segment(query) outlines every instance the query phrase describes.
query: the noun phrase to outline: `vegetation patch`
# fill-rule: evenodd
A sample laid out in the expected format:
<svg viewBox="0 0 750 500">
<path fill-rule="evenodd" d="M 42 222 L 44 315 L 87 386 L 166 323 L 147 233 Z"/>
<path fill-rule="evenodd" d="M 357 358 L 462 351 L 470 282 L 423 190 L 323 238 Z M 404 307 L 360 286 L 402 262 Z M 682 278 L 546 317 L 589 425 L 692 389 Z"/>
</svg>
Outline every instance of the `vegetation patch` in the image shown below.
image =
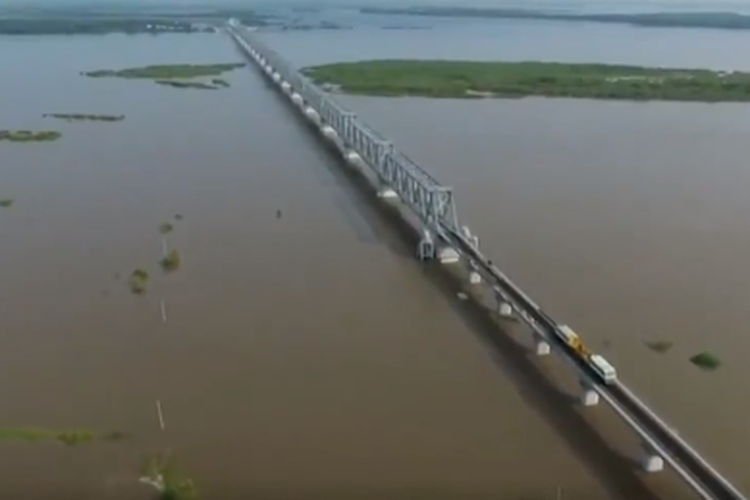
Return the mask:
<svg viewBox="0 0 750 500">
<path fill-rule="evenodd" d="M 178 251 L 173 249 L 174 250 L 169 251 L 165 257 L 160 261 L 160 263 L 164 271 L 169 272 L 175 271 L 180 268 L 181 263 L 181 259 L 180 255 Z"/>
<path fill-rule="evenodd" d="M 0 207 L 4 208 L 8 208 L 12 206 L 15 202 L 15 200 L 11 198 L 7 198 L 5 199 L 0 199 Z"/>
<path fill-rule="evenodd" d="M 202 82 L 196 82 L 173 80 L 163 80 L 154 80 L 154 82 L 160 85 L 174 87 L 172 88 L 193 89 L 216 90 L 219 88 L 218 87 Z"/>
<path fill-rule="evenodd" d="M 96 441 L 113 441 L 120 440 L 125 438 L 125 434 L 119 431 L 103 432 L 79 429 L 69 430 L 56 430 L 36 428 L 0 428 L 0 441 L 5 442 L 24 442 L 28 443 L 45 442 L 58 442 L 67 446 L 73 446 L 90 443 Z"/>
<path fill-rule="evenodd" d="M 147 289 L 148 282 L 150 277 L 148 272 L 142 268 L 138 268 L 132 272 L 130 277 L 129 284 L 131 290 L 133 294 L 141 295 L 145 293 Z"/>
<path fill-rule="evenodd" d="M 646 341 L 645 343 L 648 348 L 655 352 L 662 353 L 666 353 L 673 348 L 674 343 L 670 341 L 664 341 L 658 340 L 660 341 Z"/>
<path fill-rule="evenodd" d="M 19 142 L 39 142 L 54 141 L 60 138 L 62 134 L 57 131 L 41 131 L 17 130 L 16 131 L 10 130 L 0 130 L 0 141 Z"/>
<path fill-rule="evenodd" d="M 159 492 L 159 496 L 160 500 L 198 500 L 199 494 L 192 480 L 180 472 L 172 455 L 168 454 L 158 453 L 148 458 L 143 468 L 143 476 L 140 481 L 153 485 Z"/>
<path fill-rule="evenodd" d="M 718 102 L 750 102 L 750 73 L 689 69 L 652 68 L 636 66 L 542 62 L 482 62 L 427 60 L 377 60 L 329 64 L 307 68 L 302 71 L 317 83 L 354 94 L 389 96 L 415 96 L 457 98 L 519 98 L 528 96 L 633 100 L 639 101 L 656 100 Z"/>
<path fill-rule="evenodd" d="M 231 86 L 230 85 L 226 80 L 219 78 L 215 78 L 211 80 L 212 84 L 217 87 L 222 87 L 226 88 Z"/>
<path fill-rule="evenodd" d="M 245 63 L 222 63 L 218 64 L 188 64 L 154 65 L 116 70 L 107 69 L 84 72 L 83 75 L 94 78 L 105 78 L 150 79 L 158 80 L 171 79 L 184 79 L 191 78 L 220 76 L 222 74 L 245 66 Z"/>
<path fill-rule="evenodd" d="M 709 352 L 702 352 L 691 357 L 690 360 L 691 363 L 703 370 L 709 371 L 713 371 L 717 369 L 721 366 L 721 362 L 717 356 Z"/>
<path fill-rule="evenodd" d="M 172 232 L 174 228 L 173 224 L 169 222 L 165 222 L 160 225 L 159 228 L 160 233 L 164 235 Z"/>
<path fill-rule="evenodd" d="M 52 113 L 50 114 L 44 114 L 43 117 L 48 118 L 54 118 L 70 122 L 77 121 L 89 121 L 112 122 L 121 121 L 125 119 L 125 115 L 106 115 L 84 114 L 66 114 Z"/>
</svg>

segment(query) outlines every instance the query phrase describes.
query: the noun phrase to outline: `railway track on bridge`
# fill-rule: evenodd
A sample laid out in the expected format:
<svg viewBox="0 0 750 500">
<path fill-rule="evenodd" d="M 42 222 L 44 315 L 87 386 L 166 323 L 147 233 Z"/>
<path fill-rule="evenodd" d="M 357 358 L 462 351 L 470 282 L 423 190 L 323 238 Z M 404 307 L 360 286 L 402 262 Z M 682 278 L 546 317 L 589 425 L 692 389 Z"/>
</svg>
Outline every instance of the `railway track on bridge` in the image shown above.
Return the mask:
<svg viewBox="0 0 750 500">
<path fill-rule="evenodd" d="M 361 161 L 374 173 L 384 187 L 410 209 L 423 225 L 423 238 L 420 242 L 420 256 L 429 255 L 441 243 L 455 254 L 455 262 L 463 258 L 485 282 L 490 283 L 499 302 L 512 308 L 531 329 L 539 342 L 552 347 L 577 375 L 581 382 L 589 402 L 595 404 L 600 396 L 643 441 L 645 450 L 644 469 L 651 473 L 662 469 L 662 459 L 704 500 L 746 500 L 745 496 L 736 488 L 618 379 L 606 379 L 581 355 L 581 351 L 565 341 L 564 327 L 556 322 L 548 315 L 479 250 L 478 238 L 472 236 L 467 227 L 459 225 L 452 190 L 442 185 L 425 170 L 394 148 L 392 144 L 358 119 L 354 113 L 343 108 L 238 22 L 230 21 L 227 30 L 240 48 L 311 119 L 318 125 L 325 136 L 342 146 L 342 153 L 349 162 Z"/>
</svg>

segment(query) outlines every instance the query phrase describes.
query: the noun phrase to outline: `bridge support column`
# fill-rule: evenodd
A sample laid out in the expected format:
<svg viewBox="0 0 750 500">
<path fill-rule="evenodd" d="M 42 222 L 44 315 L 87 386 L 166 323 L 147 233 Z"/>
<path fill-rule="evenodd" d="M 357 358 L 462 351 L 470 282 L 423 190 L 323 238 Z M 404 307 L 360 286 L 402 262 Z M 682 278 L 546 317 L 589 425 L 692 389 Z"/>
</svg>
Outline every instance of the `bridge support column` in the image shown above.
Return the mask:
<svg viewBox="0 0 750 500">
<path fill-rule="evenodd" d="M 469 274 L 469 280 L 470 284 L 476 285 L 477 284 L 481 284 L 482 280 L 481 274 L 476 271 L 472 270 Z"/>
<path fill-rule="evenodd" d="M 513 309 L 510 303 L 501 300 L 498 304 L 498 313 L 501 317 L 506 318 L 511 318 L 513 315 Z"/>
<path fill-rule="evenodd" d="M 304 100 L 302 96 L 298 93 L 296 92 L 292 92 L 291 97 L 292 102 L 297 105 L 301 106 L 304 104 Z"/>
<path fill-rule="evenodd" d="M 277 83 L 281 81 L 281 76 L 278 72 L 274 71 L 272 74 L 272 79 Z"/>
<path fill-rule="evenodd" d="M 581 381 L 581 385 L 583 392 L 581 396 L 581 404 L 586 407 L 596 406 L 599 402 L 599 394 L 595 391 L 593 387 L 589 381 Z"/>
<path fill-rule="evenodd" d="M 398 194 L 393 189 L 389 188 L 385 187 L 387 188 L 381 188 L 378 192 L 378 197 L 382 199 L 396 199 L 398 198 Z"/>
<path fill-rule="evenodd" d="M 535 334 L 534 336 L 535 344 L 535 352 L 537 356 L 545 356 L 550 354 L 551 350 L 550 344 L 539 335 Z"/>
<path fill-rule="evenodd" d="M 307 118 L 308 118 L 312 121 L 317 123 L 319 121 L 320 117 L 320 116 L 316 110 L 310 106 L 306 106 L 304 109 L 304 113 Z"/>
<path fill-rule="evenodd" d="M 321 132 L 324 137 L 332 141 L 335 141 L 338 137 L 338 135 L 334 128 L 329 125 L 325 124 L 321 126 Z"/>
<path fill-rule="evenodd" d="M 656 453 L 650 445 L 644 443 L 643 448 L 643 454 L 640 461 L 640 465 L 644 472 L 652 473 L 662 471 L 664 467 L 664 462 L 662 457 Z"/>
<path fill-rule="evenodd" d="M 428 230 L 424 230 L 422 237 L 418 243 L 417 252 L 417 256 L 421 261 L 431 260 L 435 258 L 436 254 L 436 248 L 434 240 L 431 234 Z"/>
<path fill-rule="evenodd" d="M 286 81 L 282 81 L 281 83 L 281 87 L 283 91 L 288 93 L 291 89 L 291 85 Z"/>
<path fill-rule="evenodd" d="M 363 163 L 362 157 L 355 151 L 351 149 L 347 149 L 344 154 L 345 159 L 352 165 L 362 165 Z"/>
<path fill-rule="evenodd" d="M 460 254 L 452 247 L 447 245 L 440 248 L 438 252 L 438 258 L 441 264 L 452 264 L 460 262 Z"/>
</svg>

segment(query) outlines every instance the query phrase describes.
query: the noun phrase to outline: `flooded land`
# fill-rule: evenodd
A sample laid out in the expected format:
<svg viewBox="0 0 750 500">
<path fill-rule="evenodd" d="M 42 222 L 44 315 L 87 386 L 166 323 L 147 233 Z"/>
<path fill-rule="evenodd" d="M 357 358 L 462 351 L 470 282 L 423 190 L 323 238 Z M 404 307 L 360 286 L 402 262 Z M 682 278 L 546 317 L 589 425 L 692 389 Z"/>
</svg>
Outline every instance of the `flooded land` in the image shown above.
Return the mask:
<svg viewBox="0 0 750 500">
<path fill-rule="evenodd" d="M 414 252 L 352 184 L 351 179 L 293 111 L 251 67 L 200 76 L 218 92 L 183 92 L 152 82 L 186 77 L 92 78 L 80 73 L 108 69 L 227 64 L 242 60 L 229 39 L 220 33 L 159 36 L 1 38 L 0 63 L 14 72 L 0 72 L 0 86 L 7 90 L 0 129 L 43 132 L 53 126 L 61 134 L 57 141 L 0 142 L 0 336 L 0 397 L 4 401 L 0 434 L 0 497 L 32 499 L 73 498 L 149 499 L 158 485 L 209 499 L 273 498 L 447 499 L 534 498 L 692 498 L 669 473 L 646 479 L 633 472 L 636 443 L 603 407 L 581 412 L 570 398 L 553 391 L 513 343 L 494 341 L 469 304 L 458 301 L 449 283 L 415 262 Z M 558 99 L 470 100 L 337 96 L 457 192 L 460 218 L 481 236 L 486 252 L 558 319 L 569 324 L 619 368 L 620 376 L 742 487 L 748 440 L 746 400 L 736 390 L 747 376 L 743 361 L 750 349 L 741 322 L 750 274 L 743 265 L 750 243 L 745 223 L 749 119 L 744 104 L 638 103 Z M 380 32 L 375 28 L 267 34 L 266 41 L 298 66 L 392 57 L 566 61 L 746 70 L 736 48 L 750 45 L 746 34 L 707 34 L 699 43 L 677 29 L 665 35 L 623 26 L 551 26 L 526 20 L 522 29 L 494 21 L 437 22 L 435 29 Z M 706 351 L 722 361 L 714 372 L 698 369 L 689 359 Z M 558 365 L 544 362 L 540 373 L 570 383 Z M 574 28 L 608 42 L 593 49 Z M 124 117 L 111 125 L 93 117 Z M 503 36 L 501 48 L 485 42 Z"/>
</svg>

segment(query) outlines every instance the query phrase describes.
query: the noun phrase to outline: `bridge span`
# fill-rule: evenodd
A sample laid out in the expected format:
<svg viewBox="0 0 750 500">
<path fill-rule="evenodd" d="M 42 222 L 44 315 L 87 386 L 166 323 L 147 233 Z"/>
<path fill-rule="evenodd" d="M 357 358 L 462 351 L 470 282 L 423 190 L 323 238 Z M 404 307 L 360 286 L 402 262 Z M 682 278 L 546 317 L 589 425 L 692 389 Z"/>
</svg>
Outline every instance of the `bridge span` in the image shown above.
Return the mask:
<svg viewBox="0 0 750 500">
<path fill-rule="evenodd" d="M 348 163 L 368 171 L 377 179 L 380 197 L 405 207 L 419 222 L 421 237 L 415 253 L 421 260 L 436 259 L 445 264 L 465 263 L 470 268 L 469 279 L 473 285 L 488 284 L 496 297 L 499 315 L 507 316 L 516 315 L 529 326 L 536 341 L 536 355 L 546 355 L 553 351 L 572 369 L 580 381 L 582 390 L 581 402 L 585 406 L 594 406 L 602 400 L 639 436 L 643 444 L 642 469 L 647 472 L 661 472 L 665 462 L 704 500 L 747 500 L 744 496 L 703 457 L 642 401 L 618 378 L 615 368 L 599 355 L 590 351 L 572 329 L 555 321 L 480 251 L 478 237 L 459 223 L 452 189 L 442 185 L 424 169 L 394 148 L 393 144 L 358 119 L 355 113 L 343 108 L 309 79 L 262 42 L 252 31 L 235 20 L 229 20 L 226 30 L 241 50 L 320 130 L 323 136 L 335 144 Z"/>
</svg>

